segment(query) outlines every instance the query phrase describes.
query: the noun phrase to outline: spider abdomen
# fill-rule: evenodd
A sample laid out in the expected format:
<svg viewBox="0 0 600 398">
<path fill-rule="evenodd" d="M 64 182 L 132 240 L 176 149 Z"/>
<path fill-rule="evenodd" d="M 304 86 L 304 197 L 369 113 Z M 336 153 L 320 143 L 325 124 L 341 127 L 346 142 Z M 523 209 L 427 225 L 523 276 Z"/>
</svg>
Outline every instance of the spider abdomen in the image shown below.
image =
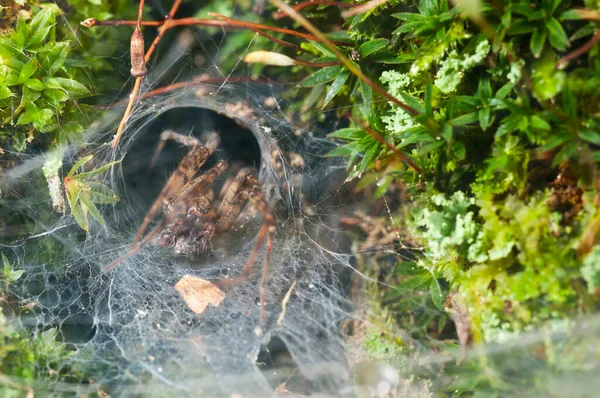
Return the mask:
<svg viewBox="0 0 600 398">
<path fill-rule="evenodd" d="M 165 247 L 173 248 L 175 254 L 191 257 L 199 256 L 211 250 L 211 243 L 215 230 L 215 225 L 211 218 L 209 213 L 196 208 L 191 208 L 185 216 L 177 218 L 161 235 L 161 245 Z"/>
</svg>

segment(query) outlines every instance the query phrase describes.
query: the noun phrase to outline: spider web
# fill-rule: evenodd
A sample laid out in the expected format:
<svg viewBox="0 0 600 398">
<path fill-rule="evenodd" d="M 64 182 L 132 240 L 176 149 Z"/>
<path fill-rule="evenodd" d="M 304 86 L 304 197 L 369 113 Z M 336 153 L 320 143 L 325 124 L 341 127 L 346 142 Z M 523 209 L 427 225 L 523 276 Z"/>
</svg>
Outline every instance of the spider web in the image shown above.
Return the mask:
<svg viewBox="0 0 600 398">
<path fill-rule="evenodd" d="M 461 354 L 445 357 L 413 340 L 413 330 L 381 329 L 412 346 L 416 353 L 400 360 L 400 352 L 386 352 L 378 359 L 395 367 L 369 362 L 362 369 L 360 363 L 369 358 L 344 336 L 342 325 L 354 320 L 374 328 L 368 293 L 359 285 L 378 282 L 356 272 L 349 239 L 341 226 L 341 219 L 363 205 L 344 182 L 346 175 L 344 160 L 323 157 L 334 145 L 324 137 L 328 131 L 309 128 L 305 121 L 316 118 L 335 119 L 336 108 L 327 112 L 298 115 L 288 111 L 279 83 L 233 82 L 253 79 L 253 70 L 240 63 L 244 55 L 253 49 L 253 39 L 230 53 L 227 32 L 205 38 L 183 31 L 144 80 L 141 96 L 163 83 L 188 81 L 176 90 L 137 102 L 117 150 L 109 147 L 123 108 L 104 114 L 86 134 L 85 145 L 69 147 L 64 154 L 64 165 L 73 165 L 85 151 L 93 153 L 96 166 L 123 159 L 103 179 L 120 196 L 119 204 L 100 207 L 106 223 L 105 229 L 93 221 L 87 236 L 70 216 L 52 211 L 42 167 L 48 154 L 33 156 L 8 172 L 3 215 L 10 225 L 12 212 L 25 215 L 35 227 L 35 233 L 14 239 L 9 233 L 1 249 L 17 269 L 26 270 L 12 292 L 22 304 L 33 303 L 32 309 L 21 314 L 21 323 L 38 333 L 53 327 L 74 352 L 63 368 L 77 379 L 35 388 L 46 395 L 94 393 L 97 387 L 116 396 L 270 396 L 275 390 L 326 396 L 376 396 L 391 391 L 400 396 L 427 396 L 446 385 L 440 370 L 461 360 Z M 212 281 L 223 281 L 241 274 L 263 219 L 251 209 L 242 214 L 232 231 L 215 239 L 214 252 L 200 259 L 185 259 L 151 242 L 107 272 L 105 266 L 126 253 L 143 217 L 186 150 L 179 145 L 168 142 L 154 169 L 148 168 L 161 132 L 167 129 L 201 138 L 202 134 L 216 130 L 223 142 L 206 167 L 223 158 L 233 165 L 255 167 L 268 202 L 275 212 L 277 229 L 266 286 L 266 320 L 261 324 L 259 300 L 260 280 L 266 257 L 263 248 L 248 279 L 224 288 L 225 300 L 198 315 L 189 308 L 173 286 L 184 276 L 191 275 Z M 490 345 L 465 354 L 475 359 L 484 353 L 504 371 L 497 378 L 514 386 L 509 390 L 525 396 L 534 386 L 528 382 L 550 383 L 559 391 L 579 383 L 575 395 L 586 392 L 589 384 L 579 382 L 580 363 L 597 364 L 598 318 L 592 317 L 547 331 L 532 331 L 517 342 Z M 552 380 L 548 364 L 535 356 L 536 348 L 554 344 L 561 368 L 569 371 Z M 357 374 L 370 378 L 367 391 L 356 387 Z M 226 73 L 220 62 L 223 57 L 236 60 Z M 199 51 L 190 51 L 188 46 L 197 39 Z M 352 285 L 358 284 L 359 295 L 350 296 Z"/>
</svg>

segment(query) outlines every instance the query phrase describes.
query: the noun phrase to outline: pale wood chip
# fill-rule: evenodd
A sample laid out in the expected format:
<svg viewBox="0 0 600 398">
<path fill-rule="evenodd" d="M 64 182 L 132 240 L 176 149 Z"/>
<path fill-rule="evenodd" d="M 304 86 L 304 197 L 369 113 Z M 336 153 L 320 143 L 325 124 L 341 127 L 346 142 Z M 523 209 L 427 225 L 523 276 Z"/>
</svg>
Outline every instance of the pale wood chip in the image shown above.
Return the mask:
<svg viewBox="0 0 600 398">
<path fill-rule="evenodd" d="M 202 314 L 210 304 L 215 307 L 218 307 L 225 297 L 225 293 L 215 285 L 209 281 L 201 278 L 189 275 L 185 275 L 174 287 L 180 293 L 183 299 L 190 309 L 197 314 Z"/>
</svg>

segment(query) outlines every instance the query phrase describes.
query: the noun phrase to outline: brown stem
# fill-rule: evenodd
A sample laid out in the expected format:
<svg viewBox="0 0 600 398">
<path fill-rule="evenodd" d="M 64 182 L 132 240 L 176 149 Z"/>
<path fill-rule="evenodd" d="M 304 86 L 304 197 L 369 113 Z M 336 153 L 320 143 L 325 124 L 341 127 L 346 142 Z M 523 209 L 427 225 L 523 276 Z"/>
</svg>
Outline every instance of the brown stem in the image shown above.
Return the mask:
<svg viewBox="0 0 600 398">
<path fill-rule="evenodd" d="M 181 3 L 181 0 L 176 0 L 172 7 L 169 13 L 166 17 L 163 25 L 159 29 L 156 37 L 147 52 L 145 58 L 146 62 L 148 62 L 156 47 L 162 38 L 165 31 L 171 27 L 170 23 L 174 15 L 178 9 Z"/>
<path fill-rule="evenodd" d="M 422 174 L 422 169 L 416 165 L 413 161 L 408 158 L 408 156 L 399 150 L 393 145 L 386 140 L 379 133 L 365 125 L 360 124 L 362 128 L 373 138 L 380 143 L 384 145 L 389 149 L 399 158 L 420 174 Z"/>
<path fill-rule="evenodd" d="M 140 0 L 138 10 L 138 15 L 137 22 L 136 26 L 138 30 L 141 30 L 141 23 L 143 15 L 143 9 L 145 0 Z"/>
<path fill-rule="evenodd" d="M 563 69 L 568 63 L 581 56 L 587 52 L 595 45 L 600 41 L 600 30 L 595 32 L 595 33 L 590 40 L 589 40 L 580 47 L 579 48 L 564 56 L 559 59 L 556 65 L 556 69 Z"/>
<path fill-rule="evenodd" d="M 354 7 L 358 5 L 356 4 L 334 1 L 316 0 L 308 0 L 297 4 L 292 7 L 295 11 L 299 11 L 307 7 L 321 5 L 343 7 Z M 273 19 L 276 20 L 281 19 L 287 17 L 287 14 L 283 11 L 278 11 L 273 14 Z"/>
<path fill-rule="evenodd" d="M 136 78 L 132 92 L 130 96 L 128 105 L 119 126 L 112 143 L 112 149 L 116 148 L 129 118 L 135 101 L 138 95 L 140 86 L 141 84 L 142 76 L 135 77 Z M 153 52 L 164 33 L 169 27 L 168 23 L 173 17 L 182 1 L 180 0 L 176 0 L 165 20 L 163 25 L 159 28 L 157 36 L 146 53 L 144 59 L 145 63 L 148 62 Z M 142 0 L 138 14 L 138 24 L 136 24 L 136 31 L 138 31 L 141 24 L 141 12 L 144 0 Z"/>
<path fill-rule="evenodd" d="M 117 132 L 114 137 L 112 145 L 113 150 L 117 146 L 125 126 L 131 113 L 135 100 L 138 94 L 140 85 L 141 85 L 142 78 L 141 76 L 136 78 L 132 92 L 131 92 L 127 108 L 119 125 Z"/>
<path fill-rule="evenodd" d="M 600 21 L 600 11 L 598 11 L 590 9 L 586 9 L 580 8 L 582 9 L 577 9 L 577 11 L 581 19 L 588 20 Z"/>
<path fill-rule="evenodd" d="M 211 12 L 207 15 L 222 19 L 222 21 L 218 20 L 190 18 L 185 18 L 178 21 L 191 20 L 191 25 L 195 21 L 199 24 L 203 25 L 222 26 L 227 27 L 229 25 L 233 27 L 238 27 L 251 29 L 253 27 L 262 30 L 274 31 L 275 32 L 287 34 L 303 38 L 311 41 L 324 42 L 323 39 L 314 35 L 303 33 L 288 29 L 282 28 L 244 21 L 237 20 L 229 18 L 220 14 Z M 350 45 L 347 43 L 336 41 L 330 41 L 337 45 Z"/>
<path fill-rule="evenodd" d="M 299 32 L 293 30 L 233 19 L 224 17 L 219 14 L 210 13 L 210 14 L 224 18 L 224 20 L 199 18 L 185 18 L 170 20 L 166 29 L 178 26 L 193 26 L 197 25 L 206 26 L 214 26 L 228 28 L 244 28 L 252 30 L 257 29 L 263 31 L 271 31 L 299 37 L 310 41 L 323 42 L 320 39 L 312 35 Z M 94 18 L 89 18 L 82 22 L 82 26 L 88 27 L 103 26 L 114 26 L 137 25 L 137 21 L 133 20 L 121 20 L 99 21 Z M 165 21 L 156 21 L 146 22 L 142 21 L 141 26 L 162 26 L 166 24 Z M 336 41 L 330 41 L 335 44 L 342 46 L 348 46 L 353 44 Z"/>
<path fill-rule="evenodd" d="M 216 84 L 221 85 L 225 83 L 240 83 L 277 84 L 271 80 L 255 79 L 244 77 L 233 77 L 223 78 L 219 77 L 217 78 L 202 76 L 199 78 L 195 78 L 194 80 L 178 82 L 149 91 L 138 98 L 142 100 L 158 95 L 177 90 L 181 88 L 196 84 Z M 99 109 L 109 109 L 127 104 L 128 104 L 129 100 L 123 100 L 103 106 L 97 107 Z"/>
<path fill-rule="evenodd" d="M 342 65 L 342 61 L 322 62 L 307 62 L 298 60 L 294 60 L 294 64 L 307 67 L 324 67 Z"/>
<path fill-rule="evenodd" d="M 342 17 L 346 19 L 355 15 L 361 14 L 386 3 L 386 2 L 390 0 L 372 0 L 368 2 L 360 5 L 342 13 Z"/>
<path fill-rule="evenodd" d="M 89 28 L 99 26 L 137 26 L 138 22 L 137 20 L 108 20 L 100 21 L 95 18 L 88 18 L 80 23 L 81 25 Z M 151 26 L 155 27 L 164 25 L 164 21 L 141 21 L 140 24 L 142 26 Z"/>
<path fill-rule="evenodd" d="M 296 49 L 294 50 L 301 51 L 305 51 L 300 46 L 281 40 L 274 37 L 256 28 L 249 28 L 258 34 L 274 42 L 286 47 Z"/>
</svg>

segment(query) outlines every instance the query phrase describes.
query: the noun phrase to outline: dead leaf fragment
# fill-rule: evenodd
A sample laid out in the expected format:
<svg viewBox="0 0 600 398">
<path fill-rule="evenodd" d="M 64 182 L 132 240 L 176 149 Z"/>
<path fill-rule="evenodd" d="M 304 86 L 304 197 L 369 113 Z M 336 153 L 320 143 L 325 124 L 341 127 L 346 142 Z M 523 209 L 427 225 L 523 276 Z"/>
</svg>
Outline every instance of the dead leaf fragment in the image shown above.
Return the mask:
<svg viewBox="0 0 600 398">
<path fill-rule="evenodd" d="M 223 300 L 225 296 L 224 292 L 211 282 L 201 278 L 189 275 L 185 275 L 174 287 L 180 293 L 183 299 L 190 309 L 197 314 L 202 314 L 210 304 L 215 307 L 218 307 Z"/>
</svg>

